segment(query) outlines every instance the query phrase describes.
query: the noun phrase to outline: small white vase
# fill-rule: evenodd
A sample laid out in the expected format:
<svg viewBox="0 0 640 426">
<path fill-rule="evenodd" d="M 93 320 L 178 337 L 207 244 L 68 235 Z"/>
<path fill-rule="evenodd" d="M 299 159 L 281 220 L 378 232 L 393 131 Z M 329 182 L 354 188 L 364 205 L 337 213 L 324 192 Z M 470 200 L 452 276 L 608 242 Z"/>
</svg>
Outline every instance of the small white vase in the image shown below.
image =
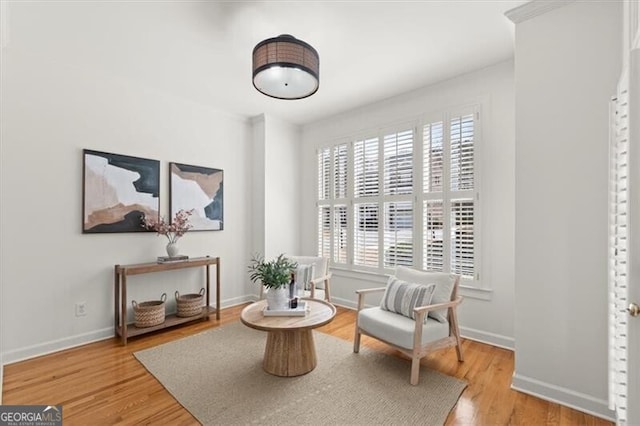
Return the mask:
<svg viewBox="0 0 640 426">
<path fill-rule="evenodd" d="M 176 242 L 169 242 L 166 247 L 166 250 L 169 257 L 176 257 L 179 253 L 179 249 Z"/>
<path fill-rule="evenodd" d="M 276 288 L 269 288 L 266 295 L 267 304 L 269 310 L 285 310 L 289 308 L 289 291 L 287 286 Z"/>
</svg>

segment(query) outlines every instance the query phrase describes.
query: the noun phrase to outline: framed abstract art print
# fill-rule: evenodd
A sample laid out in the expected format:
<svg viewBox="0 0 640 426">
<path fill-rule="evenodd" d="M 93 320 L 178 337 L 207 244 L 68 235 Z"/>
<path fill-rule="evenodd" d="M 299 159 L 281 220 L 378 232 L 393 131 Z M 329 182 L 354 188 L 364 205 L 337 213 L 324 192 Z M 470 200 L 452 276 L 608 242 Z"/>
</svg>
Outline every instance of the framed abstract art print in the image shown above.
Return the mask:
<svg viewBox="0 0 640 426">
<path fill-rule="evenodd" d="M 191 230 L 223 230 L 223 170 L 212 168 L 175 163 L 170 163 L 170 209 L 172 218 L 180 210 L 193 210 L 190 220 L 192 226 Z"/>
<path fill-rule="evenodd" d="M 83 154 L 83 233 L 151 232 L 141 226 L 141 219 L 145 216 L 157 218 L 159 215 L 160 161 L 84 149 Z"/>
</svg>

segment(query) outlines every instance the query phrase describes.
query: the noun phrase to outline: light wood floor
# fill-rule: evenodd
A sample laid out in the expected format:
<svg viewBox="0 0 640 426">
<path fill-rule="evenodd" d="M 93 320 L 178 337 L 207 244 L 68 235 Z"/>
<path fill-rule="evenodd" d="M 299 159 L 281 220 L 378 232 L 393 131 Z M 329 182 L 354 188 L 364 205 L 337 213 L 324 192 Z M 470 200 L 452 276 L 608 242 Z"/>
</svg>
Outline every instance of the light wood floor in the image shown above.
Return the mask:
<svg viewBox="0 0 640 426">
<path fill-rule="evenodd" d="M 115 338 L 5 366 L 3 404 L 24 404 L 63 405 L 64 425 L 149 424 L 192 425 L 199 423 L 132 357 L 134 352 L 228 323 L 238 321 L 242 306 L 221 310 L 222 320 L 201 321 L 131 339 L 125 348 Z M 514 365 L 513 352 L 464 339 L 465 362 L 458 363 L 454 349 L 440 351 L 422 360 L 428 367 L 461 379 L 469 383 L 447 420 L 447 425 L 611 425 L 612 423 L 571 409 L 511 390 L 510 386 Z M 332 322 L 318 330 L 349 341 L 353 339 L 355 316 L 352 310 L 338 308 L 338 314 Z M 382 344 L 363 337 L 363 345 L 393 353 Z"/>
</svg>

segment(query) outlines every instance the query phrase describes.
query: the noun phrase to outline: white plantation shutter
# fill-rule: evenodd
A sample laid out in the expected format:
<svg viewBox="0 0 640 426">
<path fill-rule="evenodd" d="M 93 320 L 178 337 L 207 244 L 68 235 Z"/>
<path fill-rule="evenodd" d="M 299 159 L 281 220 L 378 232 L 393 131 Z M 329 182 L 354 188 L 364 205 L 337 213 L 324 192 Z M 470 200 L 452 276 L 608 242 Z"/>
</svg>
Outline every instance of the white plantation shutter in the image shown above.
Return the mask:
<svg viewBox="0 0 640 426">
<path fill-rule="evenodd" d="M 618 424 L 625 425 L 627 421 L 628 324 L 629 317 L 626 310 L 629 302 L 628 285 L 629 270 L 628 261 L 628 206 L 629 138 L 628 95 L 627 82 L 623 80 L 616 100 L 612 101 L 610 148 L 609 213 L 609 251 L 608 274 L 609 298 L 609 408 L 615 410 Z"/>
<path fill-rule="evenodd" d="M 333 158 L 334 170 L 333 174 L 334 180 L 334 190 L 333 199 L 342 199 L 347 197 L 347 145 L 345 144 L 334 146 L 333 153 Z"/>
<path fill-rule="evenodd" d="M 328 200 L 330 197 L 330 183 L 331 179 L 330 160 L 330 148 L 324 148 L 320 150 L 319 149 L 317 158 L 318 162 L 318 200 Z"/>
<path fill-rule="evenodd" d="M 422 219 L 423 223 L 422 248 L 422 268 L 428 270 L 456 273 L 469 280 L 479 279 L 476 269 L 477 255 L 475 248 L 477 241 L 476 219 L 477 215 L 476 169 L 475 165 L 476 149 L 476 127 L 479 116 L 473 109 L 461 114 L 445 115 L 446 119 L 424 124 L 422 129 L 423 145 Z"/>
<path fill-rule="evenodd" d="M 450 156 L 450 207 L 450 272 L 460 275 L 465 278 L 473 279 L 475 274 L 475 218 L 474 193 L 472 192 L 475 188 L 475 113 L 451 117 L 449 124 L 450 134 L 449 148 Z"/>
<path fill-rule="evenodd" d="M 378 267 L 379 240 L 378 225 L 379 212 L 377 203 L 364 203 L 354 205 L 354 265 Z"/>
<path fill-rule="evenodd" d="M 354 195 L 356 198 L 374 196 L 378 195 L 379 191 L 379 172 L 378 167 L 379 161 L 378 137 L 354 142 Z"/>
<path fill-rule="evenodd" d="M 383 153 L 384 157 L 383 172 L 383 192 L 386 199 L 391 198 L 398 201 L 387 201 L 383 203 L 384 213 L 383 246 L 383 267 L 390 268 L 400 265 L 412 266 L 413 262 L 413 203 L 410 198 L 413 191 L 413 167 L 414 131 L 410 129 L 387 134 L 383 138 Z"/>
<path fill-rule="evenodd" d="M 473 200 L 454 200 L 451 204 L 451 218 L 450 222 L 451 234 L 451 272 L 460 275 L 464 277 L 473 278 L 474 272 L 474 205 Z"/>
<path fill-rule="evenodd" d="M 401 132 L 385 135 L 383 144 L 384 156 L 384 195 L 410 194 L 413 192 L 413 130 L 407 130 Z"/>
<path fill-rule="evenodd" d="M 424 225 L 423 230 L 424 233 L 423 238 L 423 269 L 425 270 L 442 272 L 444 264 L 444 206 L 442 200 L 430 200 L 424 201 L 423 210 L 423 221 Z"/>
<path fill-rule="evenodd" d="M 379 214 L 379 206 L 377 202 L 361 202 L 367 199 L 371 199 L 379 196 L 380 181 L 379 168 L 379 139 L 375 137 L 357 141 L 353 144 L 354 160 L 354 204 L 353 261 L 354 265 L 373 267 L 378 267 L 379 239 L 379 228 L 378 224 Z"/>
<path fill-rule="evenodd" d="M 346 204 L 347 200 L 349 167 L 349 145 L 345 143 L 336 145 L 332 147 L 323 148 L 318 151 L 318 244 L 317 249 L 318 256 L 326 257 L 335 263 L 347 264 L 348 236 L 348 208 Z"/>
<path fill-rule="evenodd" d="M 470 190 L 474 189 L 474 115 L 470 114 L 459 117 L 452 118 L 450 124 L 450 150 L 451 160 L 450 164 L 451 186 L 452 191 Z"/>
<path fill-rule="evenodd" d="M 443 124 L 441 121 L 434 123 L 428 124 L 423 127 L 423 187 L 425 193 L 442 192 L 443 188 L 444 174 L 443 176 L 444 168 Z"/>
<path fill-rule="evenodd" d="M 347 206 L 343 205 L 336 205 L 334 208 L 333 239 L 333 261 L 337 263 L 347 264 L 347 259 Z"/>
<path fill-rule="evenodd" d="M 397 265 L 411 266 L 431 271 L 460 274 L 465 280 L 465 285 L 479 285 L 478 260 L 479 203 L 477 158 L 481 132 L 479 106 L 462 106 L 458 111 L 441 111 L 428 121 L 418 120 L 383 129 L 370 130 L 347 143 L 343 140 L 318 151 L 318 252 L 343 268 L 386 274 Z"/>
<path fill-rule="evenodd" d="M 445 205 L 443 201 L 445 186 L 445 137 L 443 120 L 423 125 L 423 196 L 422 211 L 423 217 L 422 266 L 424 270 L 443 272 L 445 264 Z"/>
<path fill-rule="evenodd" d="M 411 201 L 402 201 L 398 202 L 388 202 L 384 203 L 385 220 L 384 233 L 384 267 L 393 267 L 397 265 L 411 266 L 413 263 L 413 207 Z"/>
<path fill-rule="evenodd" d="M 326 203 L 330 203 L 331 193 L 332 172 L 331 167 L 331 148 L 320 148 L 317 153 L 317 197 L 318 201 L 317 218 L 317 250 L 318 256 L 330 257 L 331 251 L 331 207 Z"/>
<path fill-rule="evenodd" d="M 330 258 L 331 242 L 330 244 L 331 234 L 331 206 L 322 206 L 318 208 L 318 255 L 324 257 Z"/>
</svg>

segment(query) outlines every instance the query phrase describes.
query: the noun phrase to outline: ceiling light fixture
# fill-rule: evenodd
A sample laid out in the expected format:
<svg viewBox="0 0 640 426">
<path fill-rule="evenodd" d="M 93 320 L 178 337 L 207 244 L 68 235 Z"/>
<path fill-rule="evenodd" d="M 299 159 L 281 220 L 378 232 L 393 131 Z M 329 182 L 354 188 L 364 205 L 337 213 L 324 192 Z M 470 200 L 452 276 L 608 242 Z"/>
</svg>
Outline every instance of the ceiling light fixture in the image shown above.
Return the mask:
<svg viewBox="0 0 640 426">
<path fill-rule="evenodd" d="M 311 45 L 288 34 L 285 34 L 262 41 L 256 45 L 253 51 L 253 86 L 262 93 L 273 98 L 293 100 L 305 98 L 315 93 L 319 86 L 319 54 Z"/>
</svg>

